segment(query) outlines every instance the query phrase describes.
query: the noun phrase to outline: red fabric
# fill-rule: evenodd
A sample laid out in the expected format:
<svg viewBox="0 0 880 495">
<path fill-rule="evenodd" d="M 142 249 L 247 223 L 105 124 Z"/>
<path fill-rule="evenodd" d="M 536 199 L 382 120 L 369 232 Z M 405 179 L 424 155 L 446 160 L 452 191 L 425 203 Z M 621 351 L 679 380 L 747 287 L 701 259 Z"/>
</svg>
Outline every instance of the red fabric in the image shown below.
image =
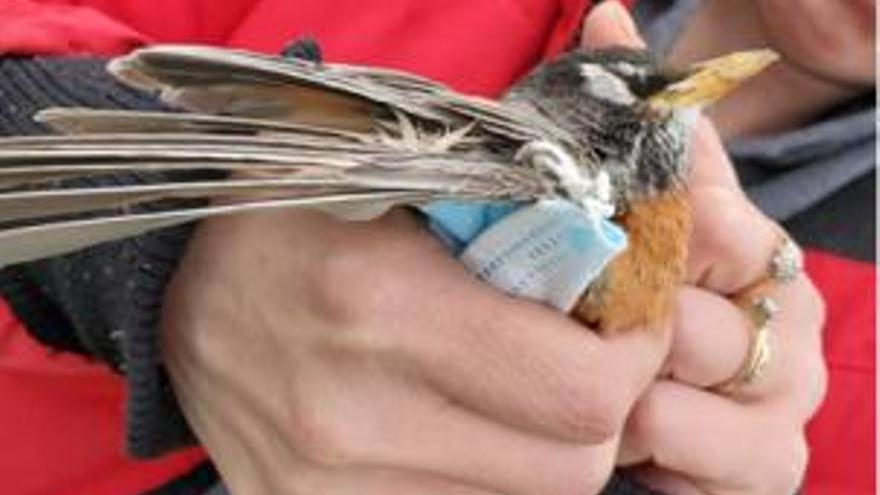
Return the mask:
<svg viewBox="0 0 880 495">
<path fill-rule="evenodd" d="M 544 55 L 559 52 L 577 31 L 578 23 L 590 0 L 510 0 L 506 2 L 461 0 L 339 0 L 332 2 L 290 2 L 282 0 L 227 0 L 221 3 L 209 0 L 1 0 L 0 5 L 0 52 L 55 54 L 81 52 L 108 55 L 119 53 L 139 44 L 156 41 L 211 43 L 274 52 L 299 35 L 310 34 L 320 40 L 328 60 L 376 64 L 413 70 L 448 83 L 461 90 L 489 95 L 497 94 Z M 489 60 L 493 70 L 484 70 Z"/>
<path fill-rule="evenodd" d="M 123 443 L 122 418 L 123 387 L 120 379 L 102 367 L 70 354 L 50 354 L 43 346 L 32 340 L 4 303 L 0 302 L 0 446 L 0 477 L 3 493 L 19 495 L 118 495 L 139 493 L 189 469 L 204 457 L 199 450 L 190 450 L 153 462 L 135 462 L 120 455 Z"/>
<path fill-rule="evenodd" d="M 807 255 L 807 269 L 820 289 L 828 305 L 828 319 L 824 339 L 825 353 L 829 371 L 829 390 L 825 403 L 808 428 L 808 437 L 813 452 L 809 467 L 805 495 L 873 495 L 877 493 L 875 476 L 876 460 L 876 357 L 876 274 L 875 265 L 847 260 L 833 255 L 813 251 Z"/>
<path fill-rule="evenodd" d="M 60 4 L 51 6 L 45 6 L 29 0 L 0 0 L 0 53 L 43 54 L 71 54 L 84 53 L 105 54 L 122 53 L 144 43 L 145 38 L 135 30 L 104 15 L 88 7 Z"/>
<path fill-rule="evenodd" d="M 459 89 L 486 95 L 497 94 L 539 59 L 559 52 L 576 33 L 589 0 L 335 0 L 332 10 L 325 2 L 292 2 L 281 0 L 13 0 L 0 0 L 0 52 L 56 54 L 85 53 L 113 55 L 147 42 L 185 41 L 219 44 L 276 52 L 293 37 L 309 33 L 319 39 L 329 60 L 375 64 L 408 69 L 446 82 Z M 132 461 L 120 455 L 122 383 L 103 368 L 69 355 L 49 356 L 41 346 L 29 339 L 6 306 L 0 306 L 0 445 L 16 447 L 0 449 L 0 474 L 5 492 L 26 495 L 126 494 L 139 492 L 190 468 L 203 454 L 193 450 L 148 463 Z M 808 254 L 808 268 L 829 303 L 829 322 L 825 340 L 830 373 L 829 398 L 808 429 L 813 456 L 808 473 L 806 495 L 874 494 L 875 383 L 874 379 L 875 277 L 873 265 L 854 262 L 814 251 Z"/>
<path fill-rule="evenodd" d="M 565 50 L 569 45 L 572 39 L 576 39 L 584 18 L 589 8 L 593 2 L 586 2 L 579 0 L 560 0 L 560 13 L 558 20 L 553 29 L 548 36 L 544 52 L 546 56 L 552 56 Z M 636 2 L 636 0 L 618 0 L 630 9 Z"/>
</svg>

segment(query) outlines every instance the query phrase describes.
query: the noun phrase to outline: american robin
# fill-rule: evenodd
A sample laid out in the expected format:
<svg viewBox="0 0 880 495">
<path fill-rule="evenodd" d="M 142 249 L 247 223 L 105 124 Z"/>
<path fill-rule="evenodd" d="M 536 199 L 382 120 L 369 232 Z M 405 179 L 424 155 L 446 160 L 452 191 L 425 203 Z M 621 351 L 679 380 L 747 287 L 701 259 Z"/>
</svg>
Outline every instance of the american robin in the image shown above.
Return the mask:
<svg viewBox="0 0 880 495">
<path fill-rule="evenodd" d="M 575 204 L 588 218 L 605 217 L 622 227 L 629 237 L 628 247 L 607 266 L 571 311 L 577 318 L 607 332 L 658 324 L 668 316 L 673 290 L 682 280 L 691 220 L 684 194 L 688 132 L 701 107 L 719 98 L 777 58 L 770 50 L 735 53 L 681 70 L 671 70 L 641 49 L 574 50 L 535 69 L 498 101 L 460 94 L 434 81 L 398 71 L 320 62 L 320 49 L 305 41 L 280 58 L 205 46 L 161 45 L 141 49 L 111 62 L 107 69 L 126 84 L 156 93 L 167 103 L 188 112 L 161 113 L 83 109 L 48 109 L 36 117 L 66 135 L 0 140 L 0 265 L 55 255 L 158 228 L 221 214 L 285 207 L 309 207 L 366 217 L 395 204 L 424 204 L 441 199 L 531 202 L 558 198 Z M 163 182 L 136 186 L 87 187 L 73 179 L 121 172 L 162 172 Z M 208 170 L 222 173 L 193 180 L 187 172 Z M 158 209 L 142 208 L 169 200 L 186 200 Z"/>
</svg>

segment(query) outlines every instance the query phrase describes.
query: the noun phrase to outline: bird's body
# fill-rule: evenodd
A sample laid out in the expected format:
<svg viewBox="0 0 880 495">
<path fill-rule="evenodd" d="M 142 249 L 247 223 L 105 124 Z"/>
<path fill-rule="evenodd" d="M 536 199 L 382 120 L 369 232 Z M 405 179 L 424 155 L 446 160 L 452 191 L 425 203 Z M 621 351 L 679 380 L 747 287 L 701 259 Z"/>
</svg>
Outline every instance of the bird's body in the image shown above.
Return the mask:
<svg viewBox="0 0 880 495">
<path fill-rule="evenodd" d="M 661 325 L 667 318 L 673 292 L 683 279 L 690 227 L 690 215 L 684 195 L 684 181 L 687 170 L 686 150 L 693 112 L 686 110 L 657 114 L 641 97 L 647 96 L 648 86 L 666 83 L 655 60 L 648 52 L 626 49 L 592 52 L 574 51 L 532 73 L 512 89 L 504 100 L 509 103 L 531 106 L 571 134 L 577 144 L 576 151 L 584 165 L 608 173 L 612 185 L 615 219 L 631 237 L 628 248 L 611 263 L 572 311 L 582 321 L 606 331 Z M 614 69 L 636 80 L 629 83 L 615 74 Z M 571 87 L 581 87 L 585 91 L 572 91 Z"/>
<path fill-rule="evenodd" d="M 111 62 L 109 70 L 125 83 L 156 93 L 166 102 L 191 113 L 153 113 L 53 108 L 38 118 L 69 135 L 0 140 L 0 265 L 54 255 L 166 226 L 216 215 L 273 208 L 312 207 L 351 217 L 369 217 L 396 203 L 423 204 L 440 199 L 530 201 L 561 198 L 612 217 L 631 235 L 628 249 L 613 262 L 575 309 L 576 316 L 605 330 L 657 325 L 668 313 L 672 292 L 682 278 L 690 222 L 683 190 L 688 128 L 695 112 L 665 104 L 690 93 L 685 75 L 666 75 L 645 51 L 619 49 L 590 53 L 575 51 L 536 69 L 498 102 L 462 95 L 432 81 L 396 71 L 320 63 L 198 46 L 155 46 Z M 161 182 L 136 186 L 84 187 L 79 179 L 116 173 L 157 174 Z M 161 210 L 149 207 L 167 200 L 186 200 Z"/>
</svg>

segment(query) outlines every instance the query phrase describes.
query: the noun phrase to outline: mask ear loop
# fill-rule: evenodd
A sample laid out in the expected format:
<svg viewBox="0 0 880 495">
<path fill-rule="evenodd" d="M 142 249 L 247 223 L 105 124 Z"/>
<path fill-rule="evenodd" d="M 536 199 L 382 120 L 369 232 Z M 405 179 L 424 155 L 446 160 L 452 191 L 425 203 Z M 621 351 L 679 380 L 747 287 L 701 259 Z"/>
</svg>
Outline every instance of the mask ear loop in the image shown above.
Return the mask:
<svg viewBox="0 0 880 495">
<path fill-rule="evenodd" d="M 589 217 L 597 221 L 611 218 L 615 213 L 615 209 L 612 199 L 612 188 L 610 177 L 606 171 L 601 170 L 592 175 L 588 175 L 572 156 L 562 146 L 546 140 L 528 142 L 518 150 L 515 156 L 515 160 L 520 163 L 530 165 L 540 170 L 544 169 L 549 171 L 558 181 L 563 191 L 568 195 L 568 199 L 583 209 Z"/>
</svg>

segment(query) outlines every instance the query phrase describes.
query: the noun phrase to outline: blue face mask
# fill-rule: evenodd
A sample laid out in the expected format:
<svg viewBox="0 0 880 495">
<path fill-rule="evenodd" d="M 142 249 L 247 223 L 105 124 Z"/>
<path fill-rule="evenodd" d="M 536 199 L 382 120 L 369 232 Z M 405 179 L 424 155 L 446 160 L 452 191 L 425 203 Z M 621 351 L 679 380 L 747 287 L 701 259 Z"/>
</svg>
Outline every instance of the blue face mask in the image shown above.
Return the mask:
<svg viewBox="0 0 880 495">
<path fill-rule="evenodd" d="M 513 203 L 466 203 L 443 201 L 430 204 L 423 209 L 430 219 L 430 227 L 473 274 L 506 293 L 542 302 L 566 312 L 571 310 L 588 287 L 610 261 L 627 246 L 626 232 L 600 215 L 590 213 L 569 202 L 561 200 L 547 200 L 523 206 Z"/>
</svg>

